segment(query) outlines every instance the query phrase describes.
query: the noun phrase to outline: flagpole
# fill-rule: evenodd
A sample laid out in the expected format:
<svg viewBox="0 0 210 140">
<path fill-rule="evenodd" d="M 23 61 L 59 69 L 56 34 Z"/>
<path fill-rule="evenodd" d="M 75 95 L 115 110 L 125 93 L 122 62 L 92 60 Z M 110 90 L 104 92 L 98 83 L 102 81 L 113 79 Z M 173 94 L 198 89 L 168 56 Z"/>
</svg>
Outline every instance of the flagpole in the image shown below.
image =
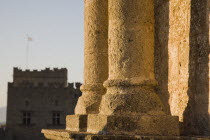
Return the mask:
<svg viewBox="0 0 210 140">
<path fill-rule="evenodd" d="M 28 65 L 29 57 L 29 36 L 27 35 L 26 49 L 26 69 L 28 69 Z"/>
<path fill-rule="evenodd" d="M 26 48 L 26 69 L 28 69 L 29 65 L 29 55 L 30 51 L 29 53 L 30 46 L 30 43 L 28 42 L 33 41 L 33 40 L 27 33 L 27 37 Z"/>
<path fill-rule="evenodd" d="M 27 35 L 27 39 L 26 50 L 26 69 L 28 69 L 28 65 L 29 57 L 29 42 L 28 37 Z"/>
</svg>

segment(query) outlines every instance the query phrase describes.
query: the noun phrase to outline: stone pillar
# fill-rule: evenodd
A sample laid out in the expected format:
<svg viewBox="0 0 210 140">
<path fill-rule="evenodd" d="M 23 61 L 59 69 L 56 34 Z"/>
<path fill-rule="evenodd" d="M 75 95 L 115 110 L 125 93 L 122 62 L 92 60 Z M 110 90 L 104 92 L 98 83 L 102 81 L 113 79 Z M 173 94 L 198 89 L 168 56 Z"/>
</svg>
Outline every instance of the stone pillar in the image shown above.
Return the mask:
<svg viewBox="0 0 210 140">
<path fill-rule="evenodd" d="M 131 135 L 135 134 L 160 135 L 179 135 L 178 117 L 167 116 L 164 111 L 162 102 L 157 95 L 154 90 L 156 83 L 154 76 L 154 0 L 109 0 L 109 72 L 109 76 L 108 80 L 104 82 L 104 85 L 107 89 L 107 93 L 103 96 L 100 108 L 100 115 L 88 115 L 88 132 L 92 133 L 119 134 L 127 134 Z"/>
<path fill-rule="evenodd" d="M 103 86 L 103 82 L 108 79 L 108 0 L 85 0 L 85 22 L 84 27 L 85 31 L 84 35 L 85 39 L 84 61 L 84 83 L 81 87 L 83 94 L 79 99 L 75 109 L 75 115 L 67 116 L 67 129 L 74 131 L 85 131 L 85 124 L 84 126 L 86 120 L 87 114 L 94 114 L 99 113 L 99 106 L 101 102 L 102 95 L 105 94 L 106 90 Z M 75 122 L 77 125 L 75 129 Z M 82 128 L 78 128 L 81 126 Z"/>
<path fill-rule="evenodd" d="M 102 95 L 105 94 L 105 88 L 103 87 L 103 83 L 108 77 L 108 0 L 85 0 L 85 22 L 84 26 L 85 32 L 84 34 L 85 38 L 84 63 L 84 85 L 82 85 L 81 90 L 83 91 L 83 95 L 80 98 L 77 104 L 75 111 L 76 114 L 86 114 L 93 113 L 91 114 L 98 113 L 99 111 L 99 107 Z"/>
<path fill-rule="evenodd" d="M 100 113 L 108 115 L 119 113 L 121 114 L 124 113 L 128 114 L 132 112 L 136 113 L 140 111 L 147 110 L 140 108 L 131 108 L 127 105 L 133 106 L 133 107 L 140 103 L 138 100 L 134 102 L 131 98 L 135 97 L 133 96 L 145 96 L 145 94 L 139 94 L 140 91 L 143 90 L 142 86 L 146 86 L 150 87 L 155 86 L 156 82 L 154 78 L 154 9 L 153 0 L 110 0 L 109 3 L 109 76 L 108 80 L 104 84 L 104 86 L 107 87 L 107 93 L 105 97 L 111 98 L 107 96 L 113 96 L 120 97 L 115 99 L 115 102 L 120 101 L 122 104 L 122 96 L 127 97 L 126 103 L 121 106 L 122 110 L 117 107 L 120 104 L 112 104 L 113 100 L 103 100 Z M 147 111 L 162 111 L 163 107 L 159 98 L 155 95 L 150 95 L 150 91 L 151 90 L 144 90 L 144 92 L 149 91 L 146 96 L 153 96 L 154 107 L 150 107 L 152 108 Z M 141 106 L 144 108 L 150 106 L 148 101 L 145 101 L 144 97 L 142 97 Z M 131 99 L 131 103 L 128 99 Z M 143 102 L 146 104 L 142 104 Z"/>
</svg>

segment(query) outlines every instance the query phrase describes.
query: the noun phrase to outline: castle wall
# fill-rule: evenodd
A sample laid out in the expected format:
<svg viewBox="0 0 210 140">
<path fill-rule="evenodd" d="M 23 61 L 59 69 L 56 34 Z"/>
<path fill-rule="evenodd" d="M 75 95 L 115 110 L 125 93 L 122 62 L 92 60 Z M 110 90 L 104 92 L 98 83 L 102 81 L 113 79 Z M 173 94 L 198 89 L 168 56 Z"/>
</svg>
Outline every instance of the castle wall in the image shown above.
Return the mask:
<svg viewBox="0 0 210 140">
<path fill-rule="evenodd" d="M 75 93 L 75 89 L 67 88 L 32 88 L 20 87 L 22 88 L 16 87 L 10 87 L 8 91 L 8 98 L 7 121 L 7 129 L 12 129 L 14 137 L 18 137 L 16 138 L 22 140 L 23 136 L 27 139 L 33 140 L 32 139 L 32 138 L 36 139 L 40 139 L 40 137 L 44 138 L 43 137 L 40 132 L 42 128 L 65 128 L 65 119 L 66 115 L 72 114 L 74 113 L 74 109 L 77 101 L 78 96 Z M 29 126 L 24 126 L 23 123 L 23 111 L 27 111 L 31 112 L 31 125 Z M 61 116 L 60 117 L 60 125 L 57 126 L 52 124 L 52 113 L 54 112 L 60 112 Z M 26 100 L 28 103 L 28 105 L 26 105 Z"/>
<path fill-rule="evenodd" d="M 13 82 L 15 86 L 18 86 L 22 84 L 32 83 L 33 84 L 36 86 L 39 86 L 41 84 L 44 86 L 49 86 L 51 84 L 55 83 L 60 84 L 64 86 L 67 86 L 67 69 L 64 68 L 60 69 L 55 68 L 52 70 L 51 70 L 48 68 L 47 68 L 44 70 L 39 71 L 37 70 L 29 71 L 31 70 L 26 70 L 24 71 L 20 69 L 16 68 L 14 68 L 14 72 L 13 76 L 14 82 Z"/>
<path fill-rule="evenodd" d="M 35 71 L 27 72 L 23 72 L 22 70 L 18 70 L 18 72 L 14 70 L 14 82 L 8 84 L 8 92 L 7 113 L 7 117 L 6 130 L 10 132 L 13 140 L 44 140 L 44 136 L 41 133 L 41 129 L 45 128 L 50 129 L 64 129 L 66 124 L 65 119 L 67 115 L 74 114 L 74 109 L 76 105 L 78 99 L 81 94 L 80 89 L 81 83 L 71 83 L 67 86 L 63 85 L 58 86 L 49 84 L 45 86 L 36 85 L 36 82 L 46 79 L 47 82 L 50 82 L 54 80 L 60 82 L 64 82 L 67 78 L 67 74 L 65 78 L 64 76 L 67 72 L 62 72 L 57 75 L 55 71 L 49 71 L 49 73 L 43 74 L 43 71 L 39 72 L 33 72 Z M 24 112 L 30 112 L 30 119 L 31 117 L 30 124 L 25 125 L 23 120 Z M 60 114 L 60 124 L 53 124 L 53 113 L 57 112 Z M 39 75 L 41 80 L 36 80 Z M 27 80 L 28 84 L 22 83 Z M 31 78 L 35 80 L 35 83 Z M 53 80 L 47 80 L 51 78 Z"/>
</svg>

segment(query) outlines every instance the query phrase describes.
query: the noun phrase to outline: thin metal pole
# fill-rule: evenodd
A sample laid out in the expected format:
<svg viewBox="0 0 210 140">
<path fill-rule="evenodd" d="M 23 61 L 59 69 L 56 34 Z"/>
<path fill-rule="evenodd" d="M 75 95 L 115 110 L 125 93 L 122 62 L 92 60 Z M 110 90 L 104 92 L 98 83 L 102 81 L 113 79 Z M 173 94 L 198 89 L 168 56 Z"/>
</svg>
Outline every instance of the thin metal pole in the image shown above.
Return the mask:
<svg viewBox="0 0 210 140">
<path fill-rule="evenodd" d="M 29 55 L 29 41 L 27 37 L 26 51 L 26 69 L 28 69 Z"/>
</svg>

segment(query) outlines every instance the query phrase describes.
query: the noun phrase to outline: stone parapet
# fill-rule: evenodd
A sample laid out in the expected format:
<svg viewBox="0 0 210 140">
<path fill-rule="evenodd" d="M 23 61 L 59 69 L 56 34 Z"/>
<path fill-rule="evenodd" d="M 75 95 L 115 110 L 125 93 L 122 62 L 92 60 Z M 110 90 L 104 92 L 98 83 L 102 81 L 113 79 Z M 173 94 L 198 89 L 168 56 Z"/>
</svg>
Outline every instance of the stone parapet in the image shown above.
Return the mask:
<svg viewBox="0 0 210 140">
<path fill-rule="evenodd" d="M 65 68 L 60 68 L 62 69 L 55 68 L 53 69 L 47 68 L 43 70 L 30 70 L 28 69 L 24 70 L 16 68 L 14 68 L 13 71 L 14 71 L 13 78 L 13 82 L 15 86 L 20 86 L 18 85 L 25 86 L 34 86 L 32 85 L 39 86 L 48 86 L 50 85 L 55 86 L 60 86 L 67 87 L 67 78 L 68 70 Z"/>
<path fill-rule="evenodd" d="M 41 82 L 37 83 L 31 82 L 26 82 L 22 81 L 24 82 L 19 82 L 18 84 L 13 82 L 9 82 L 8 85 L 8 87 L 13 88 L 65 88 L 72 89 L 76 89 L 80 90 L 80 86 L 82 84 L 78 82 L 74 83 L 69 83 L 66 85 L 62 84 L 64 83 L 55 82 L 51 82 L 47 83 Z"/>
<path fill-rule="evenodd" d="M 48 78 L 62 78 L 66 79 L 67 78 L 67 74 L 68 72 L 66 68 L 57 68 L 49 69 L 51 68 L 46 68 L 43 70 L 30 70 L 28 69 L 24 70 L 17 68 L 15 68 L 13 69 L 14 73 L 14 80 L 16 80 L 16 78 L 26 78 L 30 77 L 37 78 L 43 77 Z"/>
</svg>

